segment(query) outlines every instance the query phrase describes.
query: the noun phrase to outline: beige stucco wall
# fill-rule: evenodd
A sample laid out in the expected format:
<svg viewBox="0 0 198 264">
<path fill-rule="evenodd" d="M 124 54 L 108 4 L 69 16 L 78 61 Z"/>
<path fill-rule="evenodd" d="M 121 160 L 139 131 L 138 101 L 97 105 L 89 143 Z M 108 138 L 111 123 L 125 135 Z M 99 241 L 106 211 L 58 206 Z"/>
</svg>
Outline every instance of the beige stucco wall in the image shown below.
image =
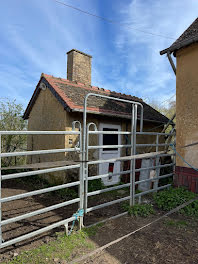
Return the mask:
<svg viewBox="0 0 198 264">
<path fill-rule="evenodd" d="M 66 118 L 64 109 L 61 105 L 48 89 L 44 91 L 42 89 L 33 107 L 29 117 L 28 124 L 28 130 L 33 131 L 46 130 L 50 131 L 57 130 L 63 130 L 64 132 L 65 126 L 65 122 Z M 28 136 L 28 150 L 40 150 L 58 148 L 65 148 L 65 140 L 64 136 L 60 135 L 34 135 L 32 136 Z M 56 154 L 32 155 L 28 160 L 28 162 L 33 163 L 39 163 L 49 161 L 56 161 L 64 159 L 64 153 L 58 153 Z M 60 172 L 56 174 L 57 181 L 61 177 L 66 177 L 65 172 Z M 53 182 L 53 177 L 52 172 L 46 176 L 49 180 L 49 181 Z"/>
<path fill-rule="evenodd" d="M 63 130 L 70 131 L 72 130 L 71 125 L 74 120 L 78 120 L 82 123 L 82 113 L 67 112 L 54 96 L 49 89 L 43 91 L 42 89 L 34 105 L 29 117 L 28 126 L 28 130 Z M 28 149 L 31 150 L 52 149 L 61 148 L 70 148 L 75 146 L 78 141 L 78 136 L 74 135 L 65 136 L 59 135 L 49 135 L 35 136 L 28 136 Z M 89 114 L 87 118 L 87 122 L 94 122 L 99 129 L 99 123 L 116 124 L 122 125 L 121 126 L 122 131 L 126 131 L 126 127 L 130 132 L 130 122 L 129 120 L 112 117 L 107 117 L 100 115 Z M 75 161 L 79 159 L 79 154 L 70 152 L 65 154 L 62 153 L 56 154 L 38 155 L 30 157 L 29 162 L 33 163 L 51 161 L 73 160 Z M 74 178 L 78 177 L 78 170 L 72 171 L 53 173 L 43 176 L 51 182 L 65 182 L 70 181 Z M 137 143 L 155 143 L 155 136 L 137 136 Z M 144 123 L 144 131 L 156 131 L 160 132 L 163 128 L 158 128 L 155 130 L 152 129 L 160 124 L 156 123 Z M 99 150 L 89 150 L 89 160 L 97 159 L 99 156 Z M 98 135 L 90 135 L 90 145 L 98 145 Z M 90 175 L 96 175 L 98 172 L 98 166 L 95 165 L 89 168 Z M 137 153 L 141 153 L 148 152 L 148 149 L 143 148 L 137 149 Z M 126 144 L 126 139 L 124 135 L 121 135 L 121 144 Z M 126 155 L 126 149 L 122 148 L 121 152 L 122 157 Z M 154 149 L 149 149 L 149 151 L 154 151 Z M 164 140 L 161 136 L 160 141 Z M 139 132 L 139 123 L 137 126 Z"/>
<path fill-rule="evenodd" d="M 186 160 L 191 164 L 196 167 L 198 167 L 198 161 L 197 157 L 198 151 L 198 145 L 182 149 L 179 147 L 198 141 L 198 77 L 198 43 L 196 43 L 180 50 L 176 54 L 177 63 L 176 86 L 176 117 L 177 115 L 176 128 L 177 150 L 182 156 Z M 181 166 L 188 167 L 178 156 L 176 162 L 176 166 Z"/>
</svg>

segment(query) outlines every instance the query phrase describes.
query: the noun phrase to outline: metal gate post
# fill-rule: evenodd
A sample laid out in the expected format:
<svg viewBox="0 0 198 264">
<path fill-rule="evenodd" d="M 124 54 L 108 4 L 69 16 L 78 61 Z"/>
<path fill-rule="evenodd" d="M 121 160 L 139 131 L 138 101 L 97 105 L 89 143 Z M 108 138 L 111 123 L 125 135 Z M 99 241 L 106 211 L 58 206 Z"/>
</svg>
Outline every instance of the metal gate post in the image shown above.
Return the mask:
<svg viewBox="0 0 198 264">
<path fill-rule="evenodd" d="M 131 155 L 135 155 L 136 153 L 136 138 L 137 120 L 137 107 L 136 103 L 135 106 L 133 103 L 132 108 L 132 112 L 131 129 Z M 135 203 L 135 170 L 136 160 L 135 157 L 132 161 L 131 159 L 130 166 L 131 170 L 130 177 L 130 181 L 131 185 L 130 186 L 130 198 L 131 196 L 130 202 L 130 206 L 134 205 Z"/>
<path fill-rule="evenodd" d="M 82 142 L 82 134 L 81 123 L 78 121 L 73 121 L 72 124 L 72 130 L 75 130 L 75 125 L 78 124 L 79 126 L 79 132 L 80 130 L 79 139 L 80 156 L 80 163 L 79 178 L 80 182 L 79 191 L 79 199 L 80 197 L 79 208 L 81 210 L 83 210 L 84 198 L 84 183 L 83 166 L 84 162 L 83 161 Z M 79 219 L 79 228 L 81 229 L 83 226 L 83 216 L 80 216 Z M 67 227 L 66 228 L 67 230 Z"/>
<path fill-rule="evenodd" d="M 134 205 L 133 204 L 133 162 L 131 159 L 130 164 L 130 206 Z M 134 120 L 134 105 L 133 103 L 131 110 L 131 155 L 133 155 L 134 144 L 133 140 L 133 136 Z"/>
<path fill-rule="evenodd" d="M 87 113 L 87 101 L 89 96 L 101 97 L 102 98 L 112 100 L 119 101 L 131 104 L 132 106 L 132 114 L 131 123 L 132 121 L 131 128 L 131 155 L 132 155 L 137 152 L 136 151 L 136 142 L 135 144 L 136 138 L 136 134 L 137 114 L 137 106 L 140 106 L 141 109 L 140 114 L 140 130 L 142 133 L 143 125 L 143 106 L 141 103 L 133 101 L 123 99 L 119 98 L 102 95 L 100 94 L 89 93 L 85 96 L 84 101 L 84 105 L 83 110 L 84 108 L 83 115 L 83 163 L 87 162 L 86 161 L 86 133 Z M 130 205 L 134 204 L 135 202 L 135 160 L 133 160 L 132 162 L 131 160 L 130 175 Z M 83 165 L 83 174 L 84 178 L 86 174 L 87 173 L 85 165 Z"/>
<path fill-rule="evenodd" d="M 156 152 L 160 151 L 159 150 L 159 134 L 157 134 L 156 137 Z M 155 185 L 153 186 L 155 190 L 156 193 L 157 191 L 159 179 L 158 179 L 156 180 L 155 180 L 153 184 Z M 158 155 L 156 158 L 156 162 L 155 166 L 159 166 L 160 164 L 160 158 Z M 157 177 L 157 179 L 160 175 L 160 168 L 158 168 L 156 169 L 156 173 L 155 177 Z"/>
<path fill-rule="evenodd" d="M 85 158 L 86 156 L 85 167 L 84 171 L 85 173 L 84 177 L 85 181 L 85 186 L 84 203 L 84 210 L 86 214 L 87 212 L 87 207 L 88 199 L 87 195 L 88 191 L 88 164 L 87 164 L 89 157 L 88 153 L 89 154 L 88 150 L 89 152 L 88 146 L 89 148 L 89 130 L 90 126 L 93 126 L 94 127 L 94 131 L 97 131 L 97 127 L 95 123 L 91 122 L 87 124 L 86 131 L 86 151 Z"/>
</svg>

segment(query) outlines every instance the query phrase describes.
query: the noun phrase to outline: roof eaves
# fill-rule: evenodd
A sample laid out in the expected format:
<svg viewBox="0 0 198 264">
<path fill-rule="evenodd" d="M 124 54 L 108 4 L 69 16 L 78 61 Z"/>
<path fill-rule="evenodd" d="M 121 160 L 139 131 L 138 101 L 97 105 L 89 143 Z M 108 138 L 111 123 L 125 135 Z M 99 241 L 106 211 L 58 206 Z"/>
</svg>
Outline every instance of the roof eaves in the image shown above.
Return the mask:
<svg viewBox="0 0 198 264">
<path fill-rule="evenodd" d="M 22 117 L 25 121 L 27 119 L 29 118 L 29 114 L 31 111 L 33 105 L 37 98 L 39 93 L 40 93 L 40 88 L 39 88 L 41 81 L 42 80 L 43 80 L 42 74 L 41 77 L 31 98 Z"/>
<path fill-rule="evenodd" d="M 41 77 L 34 92 L 26 109 L 23 115 L 23 119 L 28 119 L 33 106 L 39 94 L 41 89 L 40 90 L 40 86 L 39 88 L 41 82 L 43 82 L 56 98 L 63 106 L 65 110 L 70 111 L 71 111 L 71 109 L 61 97 L 55 90 L 51 84 L 49 83 L 47 79 L 46 79 L 44 74 L 41 74 Z"/>
<path fill-rule="evenodd" d="M 87 111 L 88 114 L 93 114 L 107 116 L 113 117 L 117 116 L 118 117 L 127 119 L 131 119 L 131 115 L 119 114 L 115 113 L 117 112 L 111 113 L 110 113 L 103 111 L 98 112 L 100 111 L 88 110 Z M 167 124 L 167 122 L 163 121 L 154 120 L 148 119 L 143 119 L 143 121 L 148 122 L 156 123 L 161 124 Z M 81 108 L 75 108 L 70 111 L 75 112 L 79 112 L 83 113 L 84 110 Z M 140 118 L 138 117 L 137 119 L 139 120 Z M 168 118 L 167 118 L 168 121 L 169 120 Z M 175 122 L 171 123 L 174 124 L 174 123 Z"/>
<path fill-rule="evenodd" d="M 160 55 L 162 55 L 169 52 L 170 53 L 175 52 L 175 51 L 187 46 L 194 43 L 198 42 L 198 36 L 194 37 L 193 37 L 187 40 L 185 40 L 181 42 L 177 43 L 174 45 L 172 45 L 168 48 L 161 51 L 160 50 Z"/>
</svg>

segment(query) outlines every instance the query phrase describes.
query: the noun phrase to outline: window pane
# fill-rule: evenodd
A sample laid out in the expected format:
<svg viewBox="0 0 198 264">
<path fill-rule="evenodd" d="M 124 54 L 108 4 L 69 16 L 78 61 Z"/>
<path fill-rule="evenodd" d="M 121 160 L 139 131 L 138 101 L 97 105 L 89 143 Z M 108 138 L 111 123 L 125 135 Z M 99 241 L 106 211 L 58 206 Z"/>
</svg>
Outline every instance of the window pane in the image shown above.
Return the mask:
<svg viewBox="0 0 198 264">
<path fill-rule="evenodd" d="M 103 145 L 118 145 L 118 135 L 116 134 L 104 134 L 103 137 Z M 118 131 L 118 129 L 107 128 L 103 128 L 103 131 Z M 105 151 L 109 151 L 111 150 L 116 151 L 119 149 L 117 148 L 106 148 L 102 150 Z"/>
</svg>

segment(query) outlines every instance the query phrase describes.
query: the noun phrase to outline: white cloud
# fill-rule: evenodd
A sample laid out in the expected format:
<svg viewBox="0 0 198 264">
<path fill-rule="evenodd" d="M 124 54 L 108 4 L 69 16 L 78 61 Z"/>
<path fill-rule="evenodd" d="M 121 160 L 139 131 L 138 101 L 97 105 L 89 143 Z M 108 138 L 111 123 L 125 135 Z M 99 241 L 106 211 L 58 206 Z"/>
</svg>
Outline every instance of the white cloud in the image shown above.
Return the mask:
<svg viewBox="0 0 198 264">
<path fill-rule="evenodd" d="M 0 66 L 1 96 L 5 94 L 5 87 L 8 94 L 26 105 L 27 101 L 30 97 L 42 72 L 66 78 L 66 52 L 74 47 L 93 56 L 92 77 L 92 84 L 109 89 L 142 97 L 161 101 L 174 94 L 175 84 L 175 77 L 166 57 L 159 55 L 159 51 L 169 46 L 173 41 L 169 39 L 157 37 L 145 34 L 126 27 L 121 27 L 109 24 L 97 19 L 67 8 L 52 1 L 46 0 L 22 1 L 14 7 L 14 13 L 3 17 L 5 23 L 1 23 L 0 32 L 3 40 L 0 44 L 0 55 L 3 62 Z M 161 0 L 155 1 L 135 0 L 128 4 L 124 1 L 115 1 L 113 9 L 106 9 L 106 4 L 89 0 L 79 0 L 76 6 L 93 13 L 123 22 L 141 30 L 153 32 L 175 38 L 179 36 L 197 15 L 198 3 L 191 0 L 187 1 L 169 0 L 165 2 Z"/>
<path fill-rule="evenodd" d="M 115 43 L 119 49 L 127 51 L 127 75 L 128 87 L 133 86 L 131 93 L 135 92 L 139 96 L 162 101 L 167 97 L 171 95 L 175 88 L 175 77 L 173 72 L 166 57 L 159 56 L 159 51 L 170 46 L 173 42 L 193 21 L 197 17 L 198 2 L 192 1 L 183 1 L 177 0 L 173 1 L 169 0 L 165 2 L 163 0 L 155 1 L 133 0 L 129 5 L 125 5 L 121 11 L 121 14 L 126 21 L 136 21 L 131 24 L 131 27 L 173 38 L 173 40 L 166 38 L 144 34 L 144 33 L 131 29 L 127 27 L 120 29 L 118 37 Z"/>
</svg>

